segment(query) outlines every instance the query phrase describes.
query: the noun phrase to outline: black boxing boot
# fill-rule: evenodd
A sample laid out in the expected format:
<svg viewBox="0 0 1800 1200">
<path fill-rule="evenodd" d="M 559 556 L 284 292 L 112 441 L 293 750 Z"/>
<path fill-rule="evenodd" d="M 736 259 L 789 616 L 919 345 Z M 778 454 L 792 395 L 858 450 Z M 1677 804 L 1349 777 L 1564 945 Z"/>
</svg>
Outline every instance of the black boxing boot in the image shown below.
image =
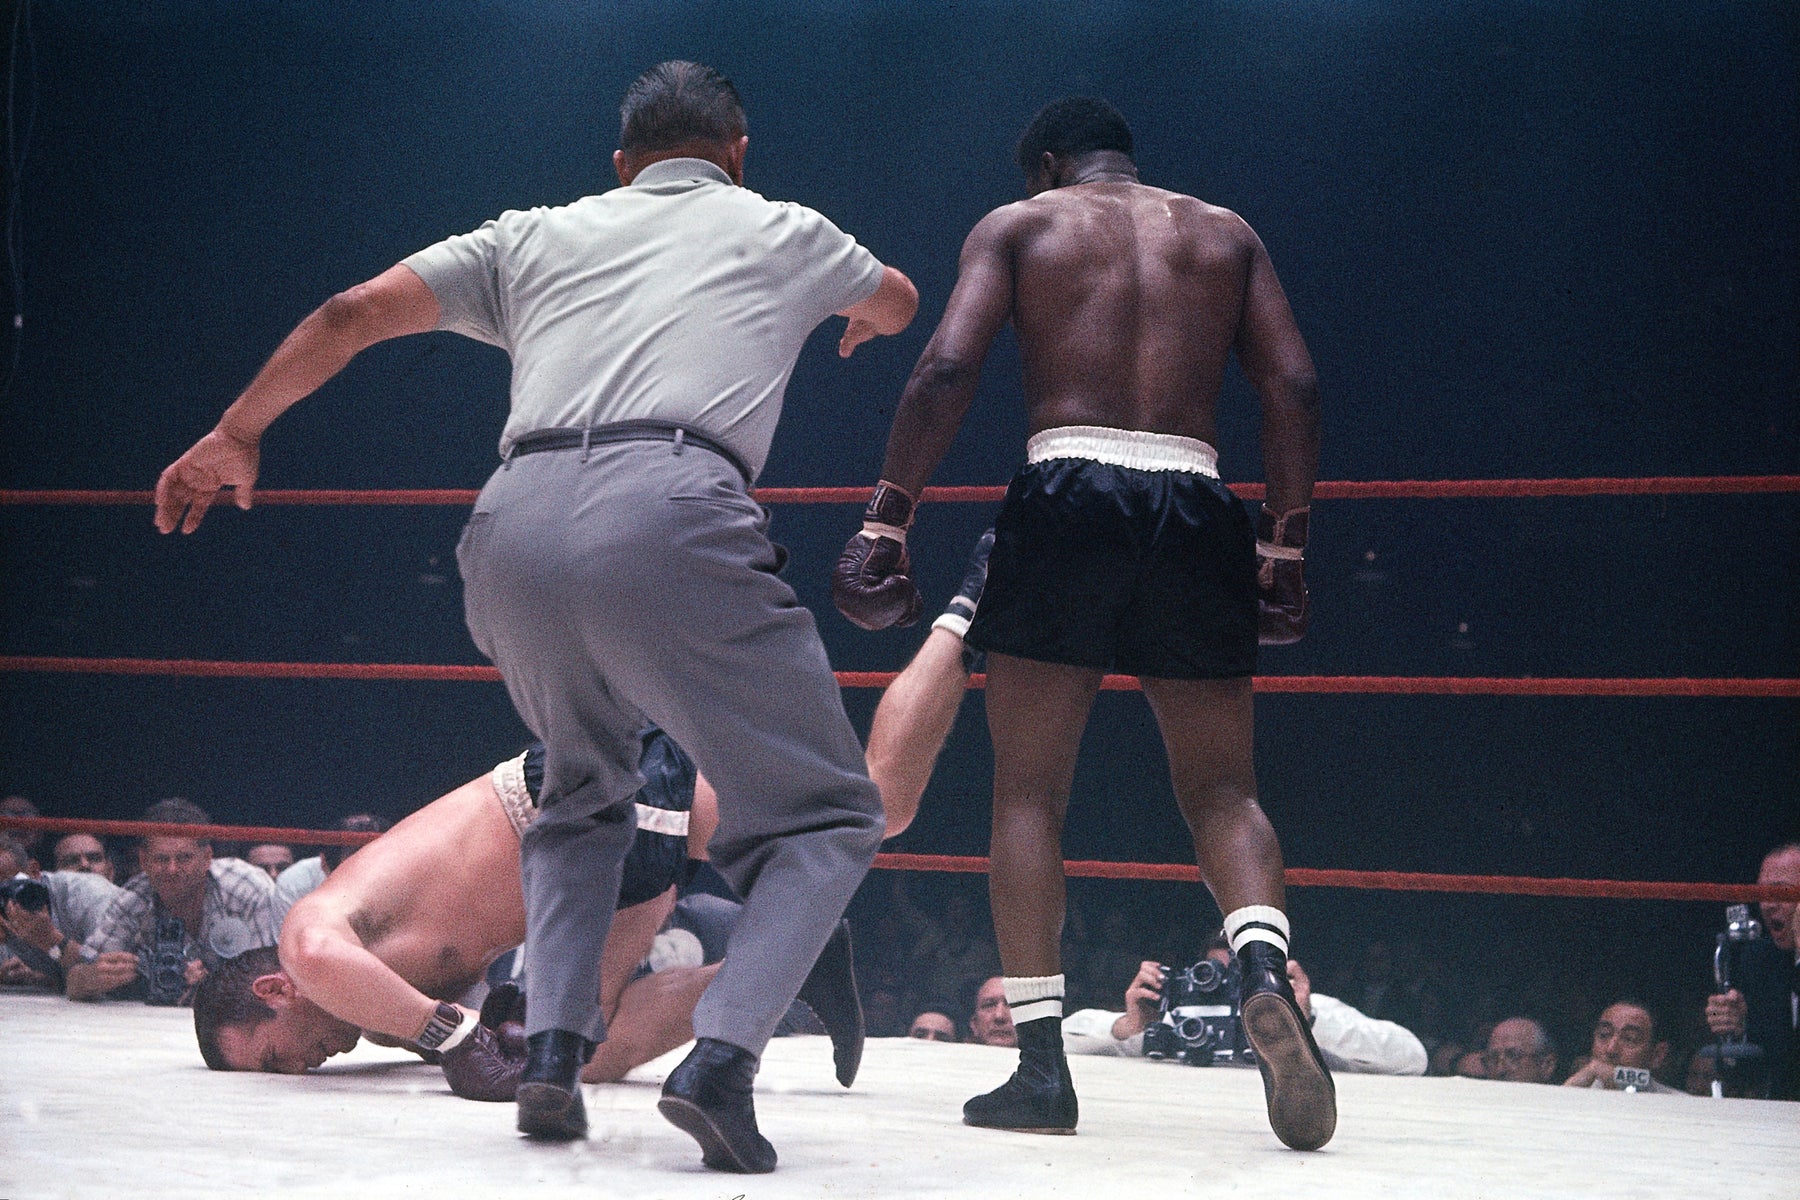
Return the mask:
<svg viewBox="0 0 1800 1200">
<path fill-rule="evenodd" d="M 841 919 L 796 996 L 816 1014 L 831 1039 L 836 1079 L 846 1088 L 851 1086 L 857 1074 L 863 1051 L 866 1029 L 855 978 L 849 923 Z"/>
<path fill-rule="evenodd" d="M 777 1153 L 757 1128 L 753 1104 L 753 1081 L 759 1064 L 756 1055 L 730 1043 L 703 1037 L 666 1080 L 657 1109 L 667 1120 L 694 1138 L 703 1150 L 703 1163 L 711 1169 L 739 1173 L 768 1173 L 775 1169 Z"/>
<path fill-rule="evenodd" d="M 967 1101 L 963 1110 L 964 1124 L 1020 1132 L 1069 1135 L 1075 1134 L 1079 1107 L 1062 1045 L 1060 1018 L 1051 1016 L 1016 1024 L 1021 1063 L 1011 1078 L 998 1089 Z"/>
<path fill-rule="evenodd" d="M 595 1049 L 595 1044 L 568 1030 L 552 1029 L 527 1037 L 527 1058 L 516 1089 L 518 1131 L 541 1140 L 572 1140 L 586 1137 L 587 1123 L 578 1074 Z"/>
<path fill-rule="evenodd" d="M 1263 1079 L 1268 1115 L 1272 1129 L 1283 1143 L 1296 1150 L 1317 1150 L 1332 1138 L 1336 1123 L 1335 1085 L 1298 1004 L 1287 976 L 1285 952 L 1266 941 L 1245 941 L 1238 953 L 1241 975 L 1240 1015 Z"/>
</svg>

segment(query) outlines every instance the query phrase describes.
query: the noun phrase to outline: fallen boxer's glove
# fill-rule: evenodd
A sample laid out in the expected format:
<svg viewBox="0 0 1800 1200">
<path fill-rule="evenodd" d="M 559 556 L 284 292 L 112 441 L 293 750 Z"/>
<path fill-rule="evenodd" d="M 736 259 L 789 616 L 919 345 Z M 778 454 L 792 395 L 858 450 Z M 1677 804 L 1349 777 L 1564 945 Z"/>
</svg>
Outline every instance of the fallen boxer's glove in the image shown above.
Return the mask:
<svg viewBox="0 0 1800 1200">
<path fill-rule="evenodd" d="M 512 1102 L 528 1057 L 523 1025 L 508 1021 L 495 1030 L 478 1023 L 462 1041 L 441 1055 L 443 1071 L 453 1093 L 463 1098 L 480 1101 Z"/>
<path fill-rule="evenodd" d="M 833 572 L 832 595 L 837 609 L 856 626 L 874 631 L 916 623 L 923 610 L 923 599 L 911 578 L 905 538 L 914 516 L 915 500 L 903 490 L 884 480 L 878 484 L 864 514 L 863 529 L 848 541 Z"/>
<path fill-rule="evenodd" d="M 478 1022 L 490 1029 L 498 1029 L 507 1022 L 523 1023 L 526 1018 L 526 997 L 517 982 L 508 980 L 491 987 L 479 1011 Z"/>
<path fill-rule="evenodd" d="M 1306 631 L 1309 617 L 1308 595 L 1303 576 L 1303 554 L 1308 532 L 1310 507 L 1294 509 L 1278 515 L 1264 505 L 1257 518 L 1257 574 L 1259 643 L 1265 645 L 1286 645 L 1299 641 Z"/>
</svg>

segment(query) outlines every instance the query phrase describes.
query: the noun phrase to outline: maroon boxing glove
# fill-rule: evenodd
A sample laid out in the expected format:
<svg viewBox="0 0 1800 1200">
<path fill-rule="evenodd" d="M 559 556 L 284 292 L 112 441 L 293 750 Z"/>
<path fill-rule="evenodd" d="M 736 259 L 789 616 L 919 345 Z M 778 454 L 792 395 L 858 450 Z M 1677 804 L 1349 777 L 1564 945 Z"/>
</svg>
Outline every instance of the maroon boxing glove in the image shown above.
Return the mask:
<svg viewBox="0 0 1800 1200">
<path fill-rule="evenodd" d="M 518 983 L 512 980 L 506 980 L 492 987 L 482 1003 L 478 1017 L 479 1023 L 495 1031 L 508 1022 L 524 1023 L 526 1016 L 526 1001 L 524 993 Z"/>
<path fill-rule="evenodd" d="M 1257 521 L 1257 555 L 1258 625 L 1259 643 L 1265 645 L 1286 645 L 1299 641 L 1306 631 L 1309 617 L 1308 595 L 1303 576 L 1303 553 L 1307 538 L 1310 507 L 1303 507 L 1278 515 L 1265 506 L 1260 510 Z"/>
<path fill-rule="evenodd" d="M 441 1065 L 452 1092 L 463 1098 L 480 1101 L 510 1102 L 514 1100 L 518 1084 L 528 1056 L 523 1025 L 507 1021 L 496 1030 L 477 1023 L 465 1038 L 441 1055 Z"/>
<path fill-rule="evenodd" d="M 922 613 L 923 599 L 909 575 L 910 567 L 904 539 L 914 516 L 915 500 L 898 486 L 882 480 L 878 485 L 864 513 L 863 529 L 848 541 L 833 572 L 832 592 L 835 605 L 846 618 L 863 629 L 873 631 L 914 624 Z"/>
</svg>

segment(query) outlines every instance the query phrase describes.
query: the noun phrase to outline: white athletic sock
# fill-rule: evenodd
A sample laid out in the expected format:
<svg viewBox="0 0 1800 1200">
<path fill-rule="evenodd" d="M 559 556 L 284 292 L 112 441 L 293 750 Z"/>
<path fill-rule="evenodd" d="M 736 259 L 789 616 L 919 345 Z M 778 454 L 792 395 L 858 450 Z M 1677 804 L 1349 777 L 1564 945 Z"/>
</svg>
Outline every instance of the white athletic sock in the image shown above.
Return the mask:
<svg viewBox="0 0 1800 1200">
<path fill-rule="evenodd" d="M 1006 998 L 1015 1025 L 1045 1018 L 1061 1018 L 1063 1013 L 1064 975 L 1060 973 L 1052 976 L 1034 977 L 1003 977 Z"/>
<path fill-rule="evenodd" d="M 1245 943 L 1259 941 L 1275 946 L 1285 956 L 1288 950 L 1290 927 L 1286 916 L 1280 909 L 1270 906 L 1252 905 L 1236 909 L 1224 918 L 1224 931 L 1234 953 L 1240 952 Z"/>
</svg>

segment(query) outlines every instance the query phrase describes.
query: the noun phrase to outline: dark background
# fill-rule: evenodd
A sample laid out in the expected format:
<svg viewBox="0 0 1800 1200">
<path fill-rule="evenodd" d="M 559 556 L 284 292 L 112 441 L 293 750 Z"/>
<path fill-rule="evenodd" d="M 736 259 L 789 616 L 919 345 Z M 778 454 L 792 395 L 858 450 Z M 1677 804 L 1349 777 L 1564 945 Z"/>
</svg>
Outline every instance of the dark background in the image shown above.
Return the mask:
<svg viewBox="0 0 1800 1200">
<path fill-rule="evenodd" d="M 7 488 L 141 488 L 202 432 L 292 325 L 323 298 L 505 208 L 561 203 L 610 185 L 617 98 L 638 70 L 662 57 L 697 57 L 734 77 L 751 113 L 750 187 L 819 208 L 917 281 L 924 301 L 915 327 L 840 364 L 822 330 L 796 370 L 765 485 L 869 484 L 901 384 L 946 298 L 961 237 L 985 210 L 1022 194 L 1010 147 L 1037 106 L 1071 91 L 1106 95 L 1133 121 L 1144 179 L 1236 208 L 1268 244 L 1321 370 L 1326 480 L 1785 473 L 1797 470 L 1796 16 L 1787 0 L 1426 3 L 595 3 L 459 0 L 371 5 L 280 0 L 38 1 L 14 55 L 13 126 L 32 135 L 13 193 L 23 334 L 8 337 L 0 481 Z M 1798 834 L 1796 705 L 1787 701 L 1276 696 L 1259 701 L 1260 785 L 1291 865 L 1718 881 L 1750 879 L 1765 848 Z M 1308 567 L 1317 613 L 1305 643 L 1265 654 L 1265 674 L 1793 676 L 1800 502 L 1786 496 L 1338 502 L 1318 506 Z M 472 663 L 452 553 L 463 514 L 443 507 L 219 510 L 195 538 L 158 538 L 145 508 L 1 508 L 5 654 Z M 0 674 L 0 784 L 57 815 L 134 817 L 153 799 L 181 793 L 227 820 L 319 825 L 356 808 L 403 814 L 510 753 L 525 736 L 498 685 L 176 680 Z M 1476 899 L 1310 890 L 1293 895 L 1300 956 L 1347 966 L 1369 938 L 1424 942 L 1428 955 L 1504 980 L 1576 974 L 1686 1000 L 1702 986 L 1716 906 Z M 507 361 L 494 349 L 433 334 L 377 347 L 270 432 L 261 481 L 268 487 L 476 487 L 491 467 L 506 400 Z M 1190 853 L 1141 696 L 1105 694 L 1089 729 L 1065 846 L 1071 857 L 1181 862 Z M 825 579 L 855 509 L 784 505 L 774 531 L 795 553 L 788 572 L 842 670 L 900 667 L 919 634 L 863 635 L 830 610 Z M 984 853 L 990 756 L 979 695 L 970 697 L 905 850 Z M 1023 453 L 1016 357 L 1004 339 L 939 483 L 1001 484 Z M 928 505 L 913 544 L 927 595 L 946 596 L 988 506 Z M 1226 479 L 1260 479 L 1254 398 L 1234 379 L 1221 434 Z M 1111 883 L 1075 894 L 1097 912 L 1121 902 L 1161 923 L 1197 891 Z M 876 697 L 852 691 L 847 704 L 864 729 Z M 920 895 L 975 882 L 920 879 Z"/>
</svg>

